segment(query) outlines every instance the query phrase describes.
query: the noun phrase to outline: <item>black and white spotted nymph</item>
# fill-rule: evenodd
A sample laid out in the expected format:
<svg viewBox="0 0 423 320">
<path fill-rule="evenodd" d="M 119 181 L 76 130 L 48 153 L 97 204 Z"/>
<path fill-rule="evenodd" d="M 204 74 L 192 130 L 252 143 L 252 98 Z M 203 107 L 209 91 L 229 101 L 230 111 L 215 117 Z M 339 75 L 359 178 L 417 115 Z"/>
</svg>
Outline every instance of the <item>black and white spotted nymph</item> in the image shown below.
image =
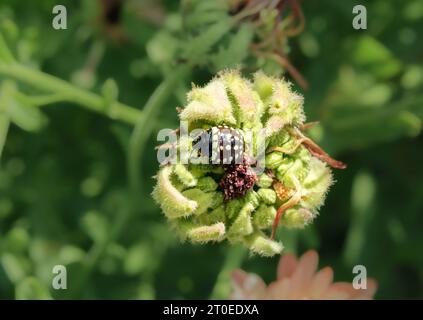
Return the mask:
<svg viewBox="0 0 423 320">
<path fill-rule="evenodd" d="M 235 164 L 241 164 L 243 161 L 243 157 L 245 145 L 243 134 L 241 130 L 226 126 L 215 126 L 206 130 L 195 138 L 192 144 L 193 148 L 192 153 L 197 158 L 201 158 L 211 164 L 222 164 L 226 165 Z"/>
</svg>

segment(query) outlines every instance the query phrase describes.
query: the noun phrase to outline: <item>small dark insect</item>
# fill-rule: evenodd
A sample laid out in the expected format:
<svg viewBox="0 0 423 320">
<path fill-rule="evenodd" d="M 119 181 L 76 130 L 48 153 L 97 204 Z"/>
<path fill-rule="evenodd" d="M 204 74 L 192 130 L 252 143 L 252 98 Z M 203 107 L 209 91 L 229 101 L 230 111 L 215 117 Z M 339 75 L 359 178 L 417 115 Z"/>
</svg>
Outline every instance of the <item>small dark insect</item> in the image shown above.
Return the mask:
<svg viewBox="0 0 423 320">
<path fill-rule="evenodd" d="M 244 147 L 245 147 L 243 135 L 240 130 L 226 126 L 215 126 L 208 129 L 193 140 L 193 145 L 198 157 L 203 156 L 207 157 L 210 164 L 221 164 L 225 165 L 236 164 L 242 164 L 243 162 Z"/>
<path fill-rule="evenodd" d="M 209 129 L 194 140 L 192 144 L 196 146 L 197 156 L 206 156 L 211 164 L 222 164 L 225 172 L 219 183 L 219 185 L 223 192 L 225 201 L 244 196 L 254 185 L 257 180 L 257 176 L 251 167 L 249 158 L 245 151 L 245 143 L 243 135 L 240 130 L 225 126 L 216 126 Z"/>
</svg>

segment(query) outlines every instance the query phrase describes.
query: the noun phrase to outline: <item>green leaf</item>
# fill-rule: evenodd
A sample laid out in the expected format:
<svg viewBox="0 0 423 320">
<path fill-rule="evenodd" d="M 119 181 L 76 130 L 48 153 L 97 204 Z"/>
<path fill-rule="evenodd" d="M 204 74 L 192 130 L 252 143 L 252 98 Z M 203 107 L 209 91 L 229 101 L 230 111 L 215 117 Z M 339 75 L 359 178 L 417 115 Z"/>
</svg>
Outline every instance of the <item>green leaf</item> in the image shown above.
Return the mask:
<svg viewBox="0 0 423 320">
<path fill-rule="evenodd" d="M 91 211 L 86 213 L 82 219 L 82 226 L 86 232 L 94 242 L 100 243 L 106 241 L 108 234 L 109 226 L 108 222 L 105 217 L 96 211 Z"/>
<path fill-rule="evenodd" d="M 151 266 L 152 262 L 149 257 L 151 257 L 152 251 L 151 253 L 151 248 L 143 244 L 138 244 L 131 247 L 128 251 L 123 262 L 123 267 L 126 274 L 130 275 L 134 275 L 138 274 L 146 269 Z"/>
<path fill-rule="evenodd" d="M 20 227 L 15 227 L 9 231 L 6 235 L 4 239 L 4 243 L 7 247 L 8 252 L 19 254 L 20 253 L 25 253 L 25 251 L 28 247 L 30 237 L 28 233 L 24 228 Z"/>
<path fill-rule="evenodd" d="M 390 50 L 377 40 L 375 38 L 366 35 L 361 37 L 353 53 L 353 58 L 356 63 L 363 66 L 379 78 L 386 79 L 390 78 L 398 74 L 402 70 L 402 65 L 400 61 L 394 57 Z"/>
<path fill-rule="evenodd" d="M 36 278 L 34 277 L 28 277 L 17 284 L 15 291 L 15 296 L 17 300 L 48 300 L 52 298 L 47 287 Z"/>
<path fill-rule="evenodd" d="M 374 207 L 375 198 L 377 190 L 376 182 L 374 178 L 370 173 L 364 172 L 359 172 L 354 179 L 352 188 L 351 201 L 351 205 L 353 213 L 344 251 L 344 261 L 349 265 L 354 265 L 358 260 L 359 262 L 365 248 L 367 236 L 367 231 L 375 212 Z"/>
<path fill-rule="evenodd" d="M 38 131 L 44 127 L 47 123 L 47 119 L 44 115 L 38 108 L 24 102 L 24 100 L 16 96 L 11 99 L 9 104 L 7 107 L 7 111 L 10 117 L 11 121 L 22 129 L 26 131 L 34 132 Z"/>
<path fill-rule="evenodd" d="M 231 36 L 230 42 L 227 48 L 221 48 L 219 52 L 215 55 L 211 57 L 212 62 L 215 66 L 215 70 L 221 70 L 225 68 L 235 67 L 241 63 L 247 57 L 248 53 L 248 49 L 250 44 L 253 37 L 254 31 L 252 25 L 247 23 L 242 25 L 237 33 L 232 38 Z"/>
<path fill-rule="evenodd" d="M 223 19 L 227 18 L 227 13 L 229 8 L 226 0 L 207 1 L 201 0 L 196 0 L 192 1 L 183 1 L 182 6 L 183 17 L 185 28 L 192 30 L 197 30 L 205 25 L 215 23 Z"/>
<path fill-rule="evenodd" d="M 212 25 L 204 32 L 188 41 L 185 50 L 185 55 L 187 59 L 191 62 L 195 64 L 199 64 L 204 63 L 208 60 L 205 55 L 208 53 L 212 46 L 216 44 L 223 36 L 229 32 L 233 25 L 233 20 L 228 18 L 227 18 Z"/>
<path fill-rule="evenodd" d="M 15 255 L 10 253 L 4 253 L 1 258 L 0 262 L 3 269 L 7 276 L 11 282 L 15 283 L 19 281 L 23 278 L 24 278 L 27 272 L 27 264 L 25 264 L 25 260 L 20 256 Z"/>
<path fill-rule="evenodd" d="M 419 65 L 410 65 L 404 73 L 401 79 L 401 82 L 402 86 L 406 89 L 416 89 L 423 84 L 423 67 Z"/>
<path fill-rule="evenodd" d="M 10 81 L 5 81 L 0 89 L 0 117 L 3 112 L 3 126 L 5 126 L 5 113 L 12 123 L 14 123 L 22 129 L 28 131 L 38 131 L 47 123 L 47 119 L 39 109 L 30 104 L 25 96 L 18 94 L 15 83 Z"/>
<path fill-rule="evenodd" d="M 2 34 L 0 32 L 0 64 L 4 63 L 6 64 L 10 64 L 15 62 L 15 60 L 11 52 L 8 47 L 4 38 Z"/>
<path fill-rule="evenodd" d="M 148 42 L 146 46 L 146 50 L 150 60 L 156 65 L 160 66 L 164 64 L 168 64 L 172 62 L 176 57 L 176 53 L 179 47 L 179 40 L 167 31 L 161 31 L 156 33 L 152 39 Z"/>
<path fill-rule="evenodd" d="M 404 136 L 414 137 L 420 133 L 422 128 L 423 108 L 421 107 L 423 102 L 421 97 L 410 99 L 404 99 L 394 103 L 386 105 L 382 107 L 369 110 L 359 109 L 355 112 L 346 112 L 342 110 L 348 110 L 339 108 L 343 113 L 332 114 L 330 120 L 325 123 L 325 127 L 329 130 L 327 134 L 330 136 L 332 150 L 339 150 L 351 148 L 362 148 L 380 142 L 386 142 L 394 140 Z"/>
</svg>

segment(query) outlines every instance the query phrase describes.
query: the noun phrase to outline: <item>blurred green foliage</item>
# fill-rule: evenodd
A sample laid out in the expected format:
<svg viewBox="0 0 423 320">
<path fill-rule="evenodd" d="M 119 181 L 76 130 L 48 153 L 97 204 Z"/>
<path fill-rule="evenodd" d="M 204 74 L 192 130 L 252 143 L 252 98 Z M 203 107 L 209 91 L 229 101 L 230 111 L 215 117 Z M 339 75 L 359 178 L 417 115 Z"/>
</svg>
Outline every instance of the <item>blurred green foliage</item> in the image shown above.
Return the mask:
<svg viewBox="0 0 423 320">
<path fill-rule="evenodd" d="M 238 1 L 136 1 L 61 1 L 68 8 L 68 30 L 54 30 L 51 26 L 53 0 L 27 1 L 3 0 L 0 6 L 0 111 L 0 171 L 0 298 L 37 299 L 101 298 L 132 299 L 167 298 L 225 298 L 230 289 L 227 273 L 238 267 L 259 274 L 268 281 L 274 279 L 277 258 L 247 257 L 242 249 L 221 244 L 202 246 L 180 244 L 150 196 L 157 167 L 155 133 L 162 128 L 172 128 L 178 125 L 175 107 L 183 104 L 191 82 L 205 83 L 220 69 L 238 66 L 246 74 L 259 69 L 279 75 L 294 65 L 308 83 L 308 91 L 296 88 L 305 95 L 307 119 L 322 121 L 309 132 L 326 150 L 350 165 L 346 171 L 336 172 L 336 181 L 316 222 L 302 231 L 279 230 L 288 251 L 300 253 L 312 247 L 319 251 L 322 265 L 334 266 L 336 280 L 353 280 L 352 267 L 357 264 L 365 265 L 369 274 L 380 282 L 376 298 L 423 298 L 423 169 L 423 138 L 421 132 L 423 113 L 423 42 L 419 41 L 423 28 L 423 1 L 375 0 L 365 4 L 368 10 L 368 30 L 353 30 L 352 25 L 352 8 L 358 1 L 319 0 L 302 2 L 306 25 L 301 35 L 269 44 L 265 50 L 280 49 L 280 54 L 290 58 L 286 66 L 252 51 L 250 45 L 269 40 L 269 26 L 275 18 L 275 11 L 258 10 L 248 18 L 239 17 L 240 8 L 227 6 Z M 45 83 L 29 83 L 3 72 L 15 60 L 29 70 L 36 68 L 70 82 L 85 97 L 88 91 L 98 93 L 91 101 L 112 105 L 117 100 L 143 111 L 138 120 L 136 109 L 129 117 L 131 121 L 116 121 L 107 109 L 94 109 L 108 117 L 79 108 L 60 92 L 45 92 Z M 52 290 L 53 265 L 68 266 L 68 290 Z M 127 178 L 128 156 L 132 151 L 136 175 L 131 177 L 139 182 L 141 189 L 131 189 Z M 295 73 L 286 76 L 296 83 Z M 134 122 L 139 130 L 132 131 Z"/>
</svg>

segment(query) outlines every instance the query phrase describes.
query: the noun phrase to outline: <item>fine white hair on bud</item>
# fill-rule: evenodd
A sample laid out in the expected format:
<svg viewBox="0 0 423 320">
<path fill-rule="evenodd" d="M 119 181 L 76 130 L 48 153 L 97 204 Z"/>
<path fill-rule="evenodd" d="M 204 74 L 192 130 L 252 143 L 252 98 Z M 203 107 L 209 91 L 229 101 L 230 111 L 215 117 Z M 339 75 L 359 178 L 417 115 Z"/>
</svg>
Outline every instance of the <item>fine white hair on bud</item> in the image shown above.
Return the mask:
<svg viewBox="0 0 423 320">
<path fill-rule="evenodd" d="M 282 253 L 283 245 L 274 239 L 279 226 L 290 228 L 303 228 L 315 219 L 333 180 L 330 167 L 345 168 L 344 164 L 333 159 L 303 133 L 305 119 L 302 96 L 292 90 L 292 85 L 285 80 L 268 76 L 261 72 L 255 73 L 251 80 L 243 78 L 238 70 L 226 70 L 221 72 L 209 83 L 202 87 L 194 86 L 187 96 L 187 104 L 179 114 L 180 119 L 186 123 L 189 130 L 203 130 L 206 138 L 202 144 L 198 137 L 190 140 L 181 135 L 176 143 L 176 150 L 189 149 L 207 162 L 169 163 L 163 165 L 156 176 L 157 182 L 152 195 L 182 239 L 195 243 L 215 242 L 225 240 L 247 246 L 252 254 L 271 256 Z M 263 150 L 263 170 L 256 170 L 260 163 L 256 150 Z M 202 148 L 197 150 L 192 144 L 200 144 Z M 260 142 L 264 144 L 263 149 L 259 147 Z M 185 159 L 182 154 L 178 159 Z"/>
<path fill-rule="evenodd" d="M 188 95 L 188 104 L 180 114 L 180 119 L 188 121 L 189 123 L 200 120 L 217 124 L 222 123 L 234 125 L 237 124 L 232 111 L 232 105 L 227 94 L 224 82 L 217 79 L 211 82 L 203 88 L 195 87 L 192 90 Z"/>
<path fill-rule="evenodd" d="M 181 217 L 185 217 L 190 215 L 197 209 L 198 203 L 185 197 L 180 193 L 172 183 L 170 179 L 172 172 L 172 167 L 168 166 L 164 166 L 159 172 L 157 178 L 157 182 L 156 186 L 153 191 L 153 196 L 156 201 L 160 204 L 163 211 L 169 219 L 173 219 Z"/>
</svg>

